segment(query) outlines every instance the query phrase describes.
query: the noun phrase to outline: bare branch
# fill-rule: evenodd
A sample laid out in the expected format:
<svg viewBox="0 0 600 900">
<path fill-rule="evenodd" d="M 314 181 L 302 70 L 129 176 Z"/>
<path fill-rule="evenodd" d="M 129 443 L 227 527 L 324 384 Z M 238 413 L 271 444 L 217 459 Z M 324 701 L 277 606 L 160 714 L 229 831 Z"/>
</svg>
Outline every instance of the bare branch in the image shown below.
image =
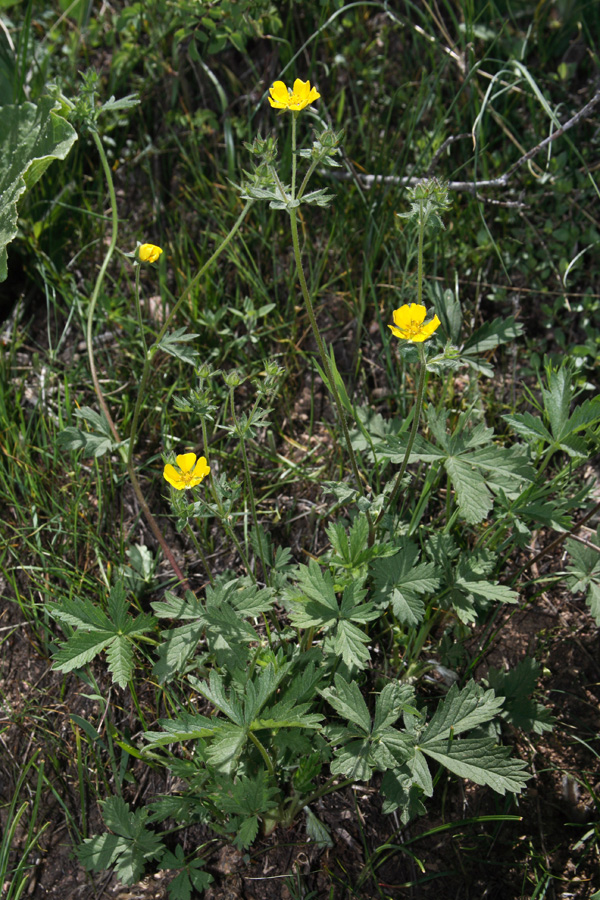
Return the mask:
<svg viewBox="0 0 600 900">
<path fill-rule="evenodd" d="M 582 107 L 577 113 L 546 138 L 519 158 L 507 172 L 493 179 L 473 181 L 451 181 L 445 183 L 450 191 L 465 192 L 476 194 L 481 190 L 499 188 L 507 186 L 512 175 L 526 162 L 530 160 L 542 150 L 574 126 L 600 102 L 600 90 L 598 90 L 589 102 Z M 414 186 L 424 179 L 413 176 L 396 176 L 368 175 L 356 172 L 346 172 L 332 173 L 330 169 L 327 174 L 345 182 L 349 180 L 358 181 L 364 188 L 369 188 L 376 184 L 388 184 L 406 186 Z M 437 161 L 443 149 L 451 143 L 468 135 L 460 135 L 448 138 L 436 153 L 428 170 L 428 175 Z M 509 204 L 519 206 L 519 202 L 513 202 Z"/>
</svg>

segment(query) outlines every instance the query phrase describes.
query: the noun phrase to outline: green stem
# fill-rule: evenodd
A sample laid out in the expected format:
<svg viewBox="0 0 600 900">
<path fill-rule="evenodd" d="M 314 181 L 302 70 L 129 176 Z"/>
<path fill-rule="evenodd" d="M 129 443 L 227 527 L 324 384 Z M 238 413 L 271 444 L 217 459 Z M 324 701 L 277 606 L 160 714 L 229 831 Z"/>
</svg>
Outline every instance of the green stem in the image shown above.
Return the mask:
<svg viewBox="0 0 600 900">
<path fill-rule="evenodd" d="M 418 253 L 417 286 L 417 303 L 422 306 L 423 276 L 423 255 L 424 235 L 426 222 L 423 218 L 422 202 L 421 200 L 419 220 L 418 247 Z"/>
<path fill-rule="evenodd" d="M 296 213 L 296 209 L 289 209 L 294 256 L 302 294 L 309 319 L 317 345 L 322 364 L 328 383 L 329 389 L 334 399 L 349 455 L 353 472 L 359 493 L 364 497 L 364 486 L 358 468 L 350 437 L 344 409 L 336 386 L 328 357 L 321 337 L 316 319 L 301 260 Z"/>
<path fill-rule="evenodd" d="M 235 429 L 240 441 L 247 488 L 255 530 L 257 535 L 259 555 L 265 581 L 269 586 L 270 582 L 269 571 L 265 561 L 261 532 L 258 520 L 250 470 L 246 449 L 245 439 L 243 431 L 240 427 L 235 411 L 234 394 L 234 388 L 230 386 L 230 402 L 232 417 Z"/>
<path fill-rule="evenodd" d="M 212 477 L 209 480 L 209 488 L 216 506 L 219 512 L 219 518 L 223 525 L 225 532 L 235 545 L 246 568 L 251 577 L 255 580 L 254 576 L 250 569 L 248 560 L 232 528 L 228 524 L 217 488 Z M 206 453 L 208 446 L 208 437 L 205 417 L 201 417 L 201 424 L 204 448 Z"/>
<path fill-rule="evenodd" d="M 255 736 L 252 731 L 248 731 L 248 735 L 250 739 L 255 745 L 259 751 L 266 765 L 270 775 L 275 779 L 275 770 L 272 762 L 269 756 L 261 742 Z"/>
<path fill-rule="evenodd" d="M 106 403 L 98 379 L 93 351 L 93 339 L 92 335 L 95 309 L 102 283 L 111 258 L 116 247 L 118 232 L 118 214 L 116 198 L 111 170 L 104 149 L 102 142 L 97 132 L 92 130 L 91 134 L 99 154 L 109 193 L 111 208 L 112 231 L 111 239 L 96 279 L 88 310 L 86 334 L 86 340 L 91 377 L 96 395 L 100 406 L 107 420 L 111 432 L 117 443 L 121 443 L 121 440 Z"/>
<path fill-rule="evenodd" d="M 211 488 L 211 492 L 218 511 L 217 514 L 219 519 L 222 524 L 227 536 L 232 542 L 236 548 L 249 575 L 255 584 L 256 578 L 250 567 L 248 559 L 233 529 L 230 525 L 218 492 L 218 490 L 211 477 L 210 482 Z M 215 510 L 211 510 L 206 501 L 201 498 L 203 502 L 213 515 Z"/>
<path fill-rule="evenodd" d="M 135 302 L 139 328 L 144 354 L 144 358 L 146 358 L 148 350 L 145 335 L 145 330 L 141 307 L 140 294 L 140 271 L 141 267 L 138 262 L 136 266 L 135 275 Z"/>
<path fill-rule="evenodd" d="M 118 233 L 118 215 L 116 197 L 111 171 L 101 139 L 96 131 L 91 133 L 100 158 L 108 189 L 111 207 L 112 227 L 111 240 L 96 280 L 88 311 L 86 334 L 86 341 L 91 375 L 94 388 L 99 404 L 106 418 L 116 443 L 121 444 L 121 439 L 110 413 L 98 380 L 94 358 L 92 334 L 95 308 L 104 276 L 116 245 Z M 132 451 L 130 442 L 126 463 L 134 492 L 149 526 L 170 564 L 177 578 L 186 589 L 191 589 L 148 506 L 145 499 L 131 461 Z"/>
<path fill-rule="evenodd" d="M 296 157 L 296 120 L 299 113 L 294 112 L 292 115 L 292 183 L 291 185 L 292 199 L 295 199 L 296 177 L 297 160 Z"/>
<path fill-rule="evenodd" d="M 228 234 L 186 287 L 165 321 L 156 340 L 146 355 L 135 408 L 130 436 L 128 452 L 128 461 L 132 460 L 135 441 L 140 411 L 145 395 L 145 390 L 149 377 L 152 360 L 159 347 L 160 343 L 184 301 L 188 296 L 196 284 L 212 264 L 226 248 L 240 227 L 254 201 L 250 200 L 245 204 L 244 208 Z"/>
<path fill-rule="evenodd" d="M 317 159 L 312 161 L 303 180 L 302 184 L 298 193 L 297 198 L 299 200 L 301 199 L 312 175 L 320 160 Z"/>
<path fill-rule="evenodd" d="M 214 586 L 214 582 L 211 570 L 205 555 L 199 542 L 191 526 L 187 522 L 187 530 L 197 552 L 201 559 L 211 585 Z"/>
<path fill-rule="evenodd" d="M 375 522 L 375 526 L 379 523 L 386 509 L 391 511 L 394 507 L 401 489 L 402 480 L 405 473 L 417 433 L 422 408 L 426 376 L 426 362 L 425 353 L 422 342 L 418 342 L 417 347 L 419 354 L 419 373 L 416 399 L 414 409 L 412 426 L 404 458 L 393 489 L 386 507 L 382 508 Z"/>
</svg>

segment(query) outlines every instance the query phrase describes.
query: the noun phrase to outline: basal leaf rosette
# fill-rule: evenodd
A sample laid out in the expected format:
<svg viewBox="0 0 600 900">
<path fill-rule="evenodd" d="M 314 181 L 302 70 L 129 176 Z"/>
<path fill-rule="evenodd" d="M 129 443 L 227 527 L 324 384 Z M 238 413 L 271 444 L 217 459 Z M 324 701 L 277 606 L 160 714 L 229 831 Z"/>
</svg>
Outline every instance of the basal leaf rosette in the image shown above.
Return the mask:
<svg viewBox="0 0 600 900">
<path fill-rule="evenodd" d="M 425 306 L 413 303 L 404 305 L 393 311 L 394 324 L 388 326 L 394 335 L 403 340 L 420 343 L 431 337 L 441 323 L 436 314 L 429 322 L 424 322 L 427 311 Z"/>
<path fill-rule="evenodd" d="M 163 477 L 169 484 L 177 490 L 183 490 L 193 488 L 200 484 L 203 480 L 210 472 L 210 468 L 205 457 L 200 457 L 198 460 L 194 453 L 186 453 L 176 457 L 177 468 L 170 463 L 166 464 L 163 471 Z"/>
<path fill-rule="evenodd" d="M 311 104 L 321 96 L 313 86 L 312 88 L 309 81 L 304 82 L 298 78 L 294 82 L 293 88 L 289 89 L 283 81 L 276 81 L 269 90 L 270 95 L 268 99 L 270 104 L 273 108 L 295 112 L 299 112 Z"/>
</svg>

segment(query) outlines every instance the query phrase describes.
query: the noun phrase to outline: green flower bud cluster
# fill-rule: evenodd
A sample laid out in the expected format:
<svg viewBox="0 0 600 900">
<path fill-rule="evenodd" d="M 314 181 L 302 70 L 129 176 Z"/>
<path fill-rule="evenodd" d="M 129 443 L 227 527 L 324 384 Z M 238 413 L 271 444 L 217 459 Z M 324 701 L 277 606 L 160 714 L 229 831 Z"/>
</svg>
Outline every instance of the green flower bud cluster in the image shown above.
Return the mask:
<svg viewBox="0 0 600 900">
<path fill-rule="evenodd" d="M 451 203 L 448 197 L 448 186 L 434 177 L 422 181 L 408 189 L 408 198 L 411 208 L 407 213 L 395 213 L 400 218 L 416 219 L 419 225 L 434 224 L 444 228 L 441 214 L 451 207 Z"/>
</svg>

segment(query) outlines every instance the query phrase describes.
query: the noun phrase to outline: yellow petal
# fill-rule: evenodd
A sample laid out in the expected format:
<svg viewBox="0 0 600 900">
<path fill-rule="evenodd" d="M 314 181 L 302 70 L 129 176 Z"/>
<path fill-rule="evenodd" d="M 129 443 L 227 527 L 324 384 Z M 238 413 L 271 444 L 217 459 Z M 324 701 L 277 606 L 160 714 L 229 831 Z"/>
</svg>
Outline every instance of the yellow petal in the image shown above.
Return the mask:
<svg viewBox="0 0 600 900">
<path fill-rule="evenodd" d="M 138 252 L 139 261 L 153 263 L 158 260 L 163 251 L 161 248 L 156 245 L 148 243 L 140 245 Z"/>
<path fill-rule="evenodd" d="M 189 453 L 185 454 L 176 456 L 176 461 L 181 470 L 185 475 L 191 472 L 196 462 L 196 455 L 193 453 Z"/>
<path fill-rule="evenodd" d="M 177 471 L 172 464 L 165 464 L 163 472 L 163 476 L 166 481 L 178 490 L 185 488 L 185 483 L 180 472 Z"/>
<path fill-rule="evenodd" d="M 276 81 L 271 87 L 269 91 L 270 94 L 269 101 L 272 107 L 286 109 L 289 105 L 289 92 L 287 87 L 283 81 Z"/>
<path fill-rule="evenodd" d="M 205 457 L 201 457 L 197 462 L 192 473 L 191 474 L 193 478 L 197 478 L 202 479 L 210 473 L 210 466 L 207 465 L 207 461 Z"/>
<path fill-rule="evenodd" d="M 310 83 L 308 80 L 305 82 L 298 78 L 294 81 L 293 90 L 293 94 L 299 99 L 307 99 L 310 92 Z"/>
<path fill-rule="evenodd" d="M 409 330 L 422 323 L 426 314 L 426 307 L 419 304 L 406 304 L 393 311 L 393 318 L 395 325 L 402 329 Z"/>
</svg>

